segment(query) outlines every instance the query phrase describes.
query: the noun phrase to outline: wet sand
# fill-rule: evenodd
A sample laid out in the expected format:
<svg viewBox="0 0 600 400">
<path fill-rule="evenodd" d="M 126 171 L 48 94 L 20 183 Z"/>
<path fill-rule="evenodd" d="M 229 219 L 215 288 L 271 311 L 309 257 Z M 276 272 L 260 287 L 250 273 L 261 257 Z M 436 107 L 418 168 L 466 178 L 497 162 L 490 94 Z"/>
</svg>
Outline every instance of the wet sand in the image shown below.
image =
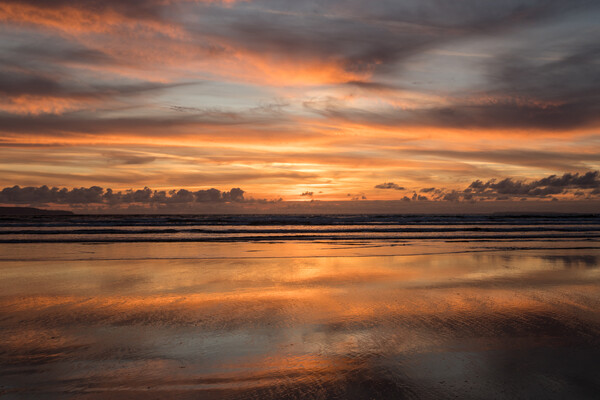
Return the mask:
<svg viewBox="0 0 600 400">
<path fill-rule="evenodd" d="M 65 246 L 58 249 L 47 244 L 2 245 L 0 271 L 0 397 L 8 399 L 157 399 L 255 399 L 486 398 L 593 399 L 600 391 L 600 250 L 581 245 L 576 249 L 487 249 L 452 243 L 408 248 L 345 248 L 341 243 L 324 250 L 322 245 L 302 243 L 302 250 L 289 250 L 295 243 L 237 246 L 233 244 L 168 244 L 138 248 L 126 244 Z M 384 255 L 392 250 L 399 255 Z"/>
</svg>

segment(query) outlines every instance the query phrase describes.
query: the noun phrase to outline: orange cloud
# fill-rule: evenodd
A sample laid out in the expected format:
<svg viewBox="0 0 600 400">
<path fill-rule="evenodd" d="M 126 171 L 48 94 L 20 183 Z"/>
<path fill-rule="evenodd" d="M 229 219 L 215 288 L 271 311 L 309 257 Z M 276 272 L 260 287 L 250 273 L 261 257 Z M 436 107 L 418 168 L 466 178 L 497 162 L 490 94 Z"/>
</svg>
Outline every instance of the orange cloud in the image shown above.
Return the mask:
<svg viewBox="0 0 600 400">
<path fill-rule="evenodd" d="M 22 2 L 0 4 L 0 21 L 29 25 L 40 26 L 70 34 L 95 33 L 107 33 L 126 29 L 137 32 L 145 30 L 157 32 L 172 37 L 179 37 L 183 36 L 183 31 L 176 25 L 161 21 L 158 17 L 141 12 L 131 15 L 118 11 L 119 7 L 112 7 L 108 1 L 104 8 L 88 7 L 75 3 L 67 5 L 52 5 L 40 6 Z M 184 2 L 233 4 L 237 2 L 250 0 L 156 0 L 158 1 L 147 1 L 150 6 L 157 7 Z"/>
<path fill-rule="evenodd" d="M 109 8 L 102 10 L 92 10 L 75 6 L 39 7 L 24 3 L 0 4 L 0 21 L 10 22 L 20 24 L 39 26 L 73 35 L 85 33 L 105 33 L 125 28 L 132 30 L 147 30 L 159 32 L 169 36 L 176 37 L 182 34 L 181 30 L 175 26 L 152 19 L 142 19 L 125 16 Z"/>
<path fill-rule="evenodd" d="M 230 68 L 229 73 L 235 78 L 256 83 L 261 83 L 278 86 L 333 84 L 356 80 L 368 79 L 370 72 L 357 73 L 346 70 L 343 63 L 339 61 L 323 59 L 291 59 L 274 55 L 253 53 L 240 49 L 235 49 L 234 61 L 229 64 Z"/>
<path fill-rule="evenodd" d="M 22 96 L 8 97 L 0 100 L 0 110 L 15 114 L 35 115 L 46 114 L 62 114 L 68 111 L 72 111 L 86 106 L 87 102 L 75 99 L 62 97 L 43 96 L 33 95 L 20 95 Z"/>
</svg>

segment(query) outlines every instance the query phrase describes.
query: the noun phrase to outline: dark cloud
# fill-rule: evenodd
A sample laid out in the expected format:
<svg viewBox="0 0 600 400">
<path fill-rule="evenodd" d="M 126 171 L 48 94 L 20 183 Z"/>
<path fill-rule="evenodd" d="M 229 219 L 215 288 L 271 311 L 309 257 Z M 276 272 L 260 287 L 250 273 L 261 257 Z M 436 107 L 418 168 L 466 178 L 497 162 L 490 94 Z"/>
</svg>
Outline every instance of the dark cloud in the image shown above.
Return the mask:
<svg viewBox="0 0 600 400">
<path fill-rule="evenodd" d="M 314 193 L 315 192 L 310 191 L 306 191 L 306 192 L 301 193 L 301 196 L 305 196 L 312 197 Z"/>
<path fill-rule="evenodd" d="M 420 117 L 428 117 L 437 124 L 447 126 L 482 127 L 491 128 L 495 127 L 510 128 L 514 127 L 548 129 L 567 129 L 597 125 L 600 121 L 600 72 L 597 66 L 600 61 L 600 46 L 596 41 L 586 42 L 585 38 L 565 39 L 569 46 L 561 50 L 559 55 L 544 61 L 544 52 L 556 51 L 557 48 L 520 50 L 494 57 L 488 66 L 489 89 L 480 96 L 488 99 L 475 104 L 466 104 L 445 108 L 420 111 Z"/>
<path fill-rule="evenodd" d="M 16 186 L 4 188 L 0 193 L 0 203 L 9 204 L 43 204 L 47 203 L 68 204 L 80 204 L 99 203 L 103 202 L 104 190 L 98 186 L 94 186 L 87 188 L 74 188 L 70 190 L 66 188 L 59 189 L 55 187 L 51 188 L 45 185 L 40 187 L 22 187 Z"/>
<path fill-rule="evenodd" d="M 145 189 L 121 191 L 116 192 L 109 188 L 105 190 L 98 186 L 75 188 L 71 189 L 54 187 L 50 188 L 46 185 L 38 187 L 22 187 L 16 186 L 4 188 L 0 193 L 0 204 L 65 204 L 72 205 L 95 204 L 104 204 L 112 206 L 123 204 L 174 204 L 207 203 L 221 203 L 232 202 L 239 203 L 252 200 L 245 199 L 243 190 L 239 188 L 232 188 L 231 190 L 222 192 L 213 188 L 206 190 L 191 191 L 184 189 L 165 191 L 158 191 L 145 187 Z"/>
<path fill-rule="evenodd" d="M 267 125 L 275 125 L 283 121 L 279 116 L 262 116 L 239 113 L 216 112 L 212 109 L 204 113 L 191 114 L 183 116 L 176 116 L 171 114 L 148 116 L 105 117 L 100 113 L 92 113 L 84 111 L 62 115 L 47 114 L 37 115 L 19 115 L 0 113 L 0 132 L 15 134 L 35 134 L 41 136 L 65 137 L 82 133 L 102 135 L 118 132 L 144 136 L 164 135 L 174 129 L 183 129 L 191 127 L 202 127 L 249 126 L 253 128 L 266 125 L 265 129 L 254 134 L 267 137 L 270 133 Z M 239 133 L 231 131 L 222 134 L 239 135 Z M 203 132 L 195 132 L 195 136 L 203 135 Z M 297 132 L 300 137 L 304 132 Z"/>
<path fill-rule="evenodd" d="M 450 192 L 444 194 L 442 198 L 445 201 L 459 201 L 461 198 L 461 193 L 457 191 L 454 190 Z"/>
<path fill-rule="evenodd" d="M 67 40 L 60 37 L 45 35 L 37 35 L 25 44 L 16 44 L 3 50 L 0 60 L 0 65 L 13 72 L 36 74 L 42 72 L 46 75 L 60 76 L 65 74 L 70 66 L 86 66 L 99 67 L 123 65 L 123 61 L 115 58 L 103 49 L 87 47 L 80 43 Z"/>
<path fill-rule="evenodd" d="M 368 91 L 383 92 L 392 91 L 401 89 L 401 86 L 386 83 L 369 81 L 349 81 L 344 83 L 350 87 L 355 87 L 364 90 Z"/>
<path fill-rule="evenodd" d="M 244 201 L 244 192 L 242 189 L 238 188 L 233 188 L 228 192 L 224 192 L 222 193 L 222 197 L 223 201 L 239 202 Z"/>
<path fill-rule="evenodd" d="M 511 99 L 473 106 L 464 106 L 436 111 L 431 115 L 448 124 L 480 126 L 533 127 L 548 129 L 562 129 L 593 125 L 600 121 L 600 70 L 596 67 L 600 61 L 600 44 L 583 36 L 563 39 L 565 43 L 562 47 L 549 44 L 537 49 L 526 48 L 499 55 L 493 58 L 488 65 L 489 77 L 491 86 L 487 93 L 488 98 Z M 556 53 L 550 57 L 545 55 L 549 53 Z"/>
<path fill-rule="evenodd" d="M 17 72 L 6 73 L 0 69 L 0 90 L 0 95 L 15 97 L 25 95 L 45 96 L 71 99 L 78 100 L 95 99 L 99 100 L 103 99 L 116 98 L 120 96 L 130 96 L 139 95 L 151 91 L 162 90 L 187 85 L 183 83 L 172 84 L 146 83 L 113 85 L 105 84 L 97 84 L 89 82 L 74 81 L 57 77 L 50 77 L 44 74 L 16 73 Z"/>
<path fill-rule="evenodd" d="M 340 12 L 345 14 L 362 15 L 369 21 L 411 23 L 437 27 L 469 29 L 476 32 L 484 32 L 491 29 L 507 29 L 515 25 L 530 23 L 560 15 L 595 4 L 589 0 L 576 0 L 569 2 L 558 0 L 507 0 L 500 2 L 483 2 L 476 0 L 465 0 L 458 2 L 449 2 L 442 0 L 406 0 L 402 1 L 388 0 L 379 1 L 373 5 L 357 0 L 341 2 L 326 2 Z"/>
<path fill-rule="evenodd" d="M 305 103 L 307 108 L 327 117 L 357 123 L 393 126 L 439 126 L 457 128 L 510 129 L 508 128 L 559 130 L 596 126 L 600 123 L 600 72 L 597 66 L 600 61 L 600 47 L 591 36 L 574 35 L 541 42 L 534 36 L 522 34 L 523 43 L 499 54 L 493 50 L 488 62 L 481 62 L 478 67 L 484 67 L 484 83 L 464 93 L 447 91 L 450 106 L 436 106 L 407 109 L 393 108 L 366 111 L 333 103 Z M 600 3 L 581 1 L 567 4 L 556 1 L 512 1 L 483 5 L 466 2 L 439 5 L 437 12 L 432 5 L 436 2 L 423 2 L 421 22 L 460 27 L 460 33 L 451 33 L 446 37 L 456 41 L 469 36 L 482 34 L 495 26 L 489 22 L 493 20 L 498 22 L 497 27 L 509 31 L 519 25 L 527 25 L 560 16 L 564 21 L 568 20 L 571 11 L 581 11 L 587 8 L 591 14 L 600 11 Z M 395 90 L 393 85 L 359 81 L 348 83 L 361 88 L 375 90 Z M 440 19 L 440 10 L 445 10 L 445 15 Z M 439 46 L 443 44 L 443 38 L 434 45 Z M 444 90 L 444 85 L 440 84 L 439 89 Z M 404 18 L 410 18 L 410 11 Z M 456 15 L 462 10 L 463 16 Z"/>
<path fill-rule="evenodd" d="M 420 110 L 410 114 L 404 123 L 408 124 L 440 126 L 458 128 L 480 128 L 495 129 L 518 128 L 556 130 L 572 129 L 595 125 L 599 122 L 600 108 L 597 103 L 583 102 L 577 100 L 556 105 L 536 104 L 533 101 L 529 104 L 521 104 L 516 100 L 496 101 L 490 104 L 462 105 L 451 107 Z"/>
<path fill-rule="evenodd" d="M 419 189 L 419 193 L 428 193 L 430 197 L 414 192 L 411 198 L 404 196 L 401 201 L 446 201 L 450 202 L 488 200 L 516 200 L 524 201 L 529 198 L 559 200 L 553 196 L 562 195 L 578 200 L 593 199 L 600 194 L 600 171 L 590 171 L 585 173 L 566 173 L 561 176 L 552 175 L 536 180 L 524 180 L 509 178 L 499 180 L 493 179 L 487 181 L 475 180 L 464 189 L 460 190 L 428 187 Z M 376 188 L 393 189 L 396 185 L 391 182 L 375 186 Z"/>
<path fill-rule="evenodd" d="M 567 173 L 560 177 L 555 175 L 552 175 L 542 179 L 529 182 L 507 178 L 499 181 L 493 180 L 485 182 L 478 180 L 471 183 L 467 189 L 469 194 L 478 195 L 490 196 L 501 195 L 512 196 L 543 197 L 563 193 L 568 189 L 596 189 L 600 188 L 599 171 L 591 171 L 581 175 L 578 173 L 573 174 Z"/>
<path fill-rule="evenodd" d="M 32 6 L 42 11 L 64 6 L 95 15 L 117 15 L 133 20 L 140 31 L 153 27 L 152 23 L 159 22 L 174 29 L 180 29 L 196 43 L 190 49 L 205 50 L 212 55 L 226 54 L 237 49 L 256 54 L 267 54 L 279 59 L 335 61 L 345 69 L 353 72 L 378 69 L 383 72 L 393 70 L 395 65 L 408 57 L 448 42 L 510 29 L 518 26 L 530 24 L 559 15 L 565 15 L 584 6 L 594 6 L 587 0 L 574 0 L 569 2 L 530 0 L 496 2 L 483 5 L 477 0 L 448 3 L 435 0 L 423 1 L 383 1 L 373 5 L 358 1 L 325 1 L 254 1 L 249 4 L 241 2 L 232 7 L 221 7 L 221 2 L 151 1 L 99 1 L 93 0 L 53 2 L 51 6 L 46 1 L 26 0 L 22 1 L 8 0 L 7 4 Z M 80 44 L 73 43 L 71 48 L 56 43 L 46 47 L 27 45 L 18 47 L 20 55 L 41 60 L 62 59 L 66 62 L 90 64 L 127 64 L 131 61 L 123 54 L 121 59 L 103 52 L 101 48 L 82 48 Z M 374 88 L 390 85 L 358 80 L 350 83 L 358 86 Z M 170 38 L 176 44 L 182 39 Z"/>
<path fill-rule="evenodd" d="M 270 54 L 295 58 L 314 58 L 339 60 L 348 70 L 355 71 L 382 64 L 390 64 L 433 44 L 455 38 L 517 23 L 521 24 L 567 11 L 581 5 L 583 1 L 572 1 L 565 7 L 564 2 L 510 1 L 483 6 L 474 0 L 449 5 L 435 1 L 386 1 L 367 7 L 360 2 L 318 1 L 297 2 L 291 1 L 255 1 L 249 5 L 239 4 L 234 7 L 214 7 L 220 2 L 182 7 L 175 1 L 108 1 L 86 0 L 76 2 L 60 0 L 50 6 L 46 1 L 28 0 L 20 1 L 8 0 L 8 4 L 34 7 L 41 11 L 64 6 L 96 15 L 109 13 L 134 20 L 143 27 L 145 23 L 158 21 L 187 31 L 201 42 L 226 43 L 255 53 Z M 68 60 L 96 60 L 100 62 L 109 61 L 96 50 L 77 50 L 64 53 Z M 189 25 L 182 21 L 181 14 L 186 12 L 198 15 L 200 22 Z M 40 57 L 49 56 L 47 49 L 38 49 Z"/>
<path fill-rule="evenodd" d="M 380 64 L 391 64 L 416 53 L 436 41 L 435 37 L 415 31 L 392 33 L 384 27 L 370 24 L 354 19 L 329 18 L 322 16 L 301 17 L 289 15 L 280 15 L 277 19 L 263 12 L 252 15 L 245 14 L 228 28 L 227 39 L 241 47 L 260 54 L 284 55 L 293 59 L 318 59 L 336 62 L 349 72 L 365 72 Z"/>
<path fill-rule="evenodd" d="M 269 54 L 290 59 L 317 59 L 337 61 L 349 71 L 360 71 L 380 66 L 384 69 L 412 55 L 446 42 L 508 30 L 559 16 L 564 16 L 583 7 L 594 7 L 594 2 L 583 0 L 562 1 L 552 0 L 513 0 L 489 3 L 472 0 L 450 3 L 437 0 L 380 1 L 375 5 L 357 1 L 279 1 L 268 0 L 238 3 L 233 7 L 220 7 L 221 2 L 151 1 L 84 0 L 75 2 L 62 0 L 49 3 L 41 0 L 7 0 L 7 4 L 32 6 L 42 11 L 63 6 L 98 15 L 109 13 L 134 20 L 141 26 L 157 21 L 183 30 L 198 42 L 215 48 L 232 47 L 258 54 Z M 115 62 L 114 58 L 104 55 L 100 49 L 76 49 L 64 50 L 65 59 L 79 61 Z M 38 49 L 33 52 L 48 58 L 48 49 Z M 183 18 L 194 14 L 197 18 Z"/>
<path fill-rule="evenodd" d="M 9 74 L 4 73 L 0 75 L 0 94 L 6 96 L 31 95 L 46 95 L 51 94 L 53 95 L 64 92 L 64 88 L 55 80 L 47 78 L 31 76 L 28 74 L 17 74 L 15 73 Z"/>
<path fill-rule="evenodd" d="M 139 165 L 151 163 L 155 161 L 157 157 L 151 156 L 141 155 L 133 153 L 121 152 L 113 152 L 111 153 L 107 153 L 106 156 L 111 164 L 134 165 Z"/>
<path fill-rule="evenodd" d="M 212 34 L 218 34 L 246 49 L 259 53 L 284 54 L 289 57 L 332 59 L 338 60 L 351 72 L 379 66 L 384 68 L 426 49 L 450 41 L 505 31 L 521 26 L 528 25 L 592 5 L 591 1 L 579 0 L 568 2 L 553 0 L 515 0 L 499 2 L 485 2 L 471 0 L 451 3 L 435 0 L 410 0 L 406 1 L 382 1 L 374 4 L 357 1 L 309 1 L 305 2 L 289 1 L 256 1 L 249 7 L 234 9 L 212 9 L 213 21 L 219 21 L 219 26 L 208 25 Z"/>
<path fill-rule="evenodd" d="M 375 5 L 357 1 L 257 1 L 221 7 L 221 2 L 151 1 L 84 0 L 76 2 L 62 0 L 51 3 L 40 0 L 8 1 L 3 3 L 15 6 L 31 6 L 43 11 L 63 6 L 99 15 L 108 12 L 134 20 L 142 26 L 146 23 L 159 21 L 184 31 L 194 42 L 237 49 L 247 53 L 271 56 L 275 59 L 333 62 L 350 72 L 374 71 L 373 80 L 351 81 L 345 84 L 366 89 L 395 90 L 403 85 L 376 80 L 382 75 L 396 74 L 406 58 L 448 43 L 534 25 L 557 17 L 566 18 L 574 11 L 598 8 L 598 2 L 582 0 L 563 1 L 551 0 L 513 0 L 483 3 L 476 0 L 449 2 L 435 0 L 381 1 Z M 458 127 L 567 129 L 598 123 L 598 46 L 593 39 L 584 44 L 579 37 L 559 59 L 542 63 L 531 61 L 530 48 L 496 56 L 488 67 L 491 86 L 479 94 L 493 101 L 467 101 L 457 95 L 451 107 L 369 112 L 363 110 L 328 107 L 312 109 L 333 118 L 369 123 L 400 126 L 427 125 Z M 146 83 L 114 85 L 82 84 L 81 79 L 69 81 L 59 77 L 74 75 L 63 70 L 68 63 L 82 63 L 91 65 L 126 64 L 132 61 L 124 55 L 118 60 L 114 54 L 108 55 L 100 48 L 88 48 L 77 42 L 58 37 L 55 44 L 46 40 L 45 45 L 23 44 L 10 47 L 9 61 L 29 64 L 6 70 L 0 75 L 0 93 L 7 95 L 34 94 L 76 98 L 110 98 L 159 89 L 164 86 Z M 236 114 L 204 111 L 205 118 L 235 120 Z M 193 112 L 193 107 L 174 106 L 173 110 Z M 189 14 L 198 18 L 183 18 Z M 182 39 L 170 38 L 175 43 Z M 136 68 L 148 69 L 145 65 Z"/>
<path fill-rule="evenodd" d="M 436 149 L 411 149 L 407 151 L 413 154 L 419 154 L 459 160 L 473 160 L 497 163 L 538 167 L 557 170 L 568 170 L 579 169 L 585 167 L 586 163 L 594 163 L 600 161 L 600 153 L 596 152 L 562 152 L 554 151 L 514 149 L 506 150 L 501 149 L 495 150 L 477 150 L 467 151 Z"/>
<path fill-rule="evenodd" d="M 328 118 L 366 125 L 379 125 L 399 127 L 411 126 L 431 126 L 470 129 L 474 128 L 497 129 L 505 129 L 512 128 L 546 130 L 564 130 L 595 126 L 600 122 L 600 101 L 594 94 L 584 98 L 570 98 L 566 95 L 563 103 L 548 103 L 540 102 L 533 98 L 525 101 L 507 98 L 504 94 L 498 93 L 498 99 L 492 101 L 484 100 L 480 103 L 474 103 L 470 100 L 466 103 L 458 98 L 453 106 L 441 108 L 437 107 L 408 110 L 393 109 L 377 111 L 371 111 L 341 106 L 339 104 L 308 102 L 303 103 L 305 108 Z"/>
<path fill-rule="evenodd" d="M 430 199 L 427 196 L 419 195 L 415 192 L 412 197 L 412 201 L 427 201 Z"/>
<path fill-rule="evenodd" d="M 403 187 L 398 185 L 398 184 L 391 182 L 387 182 L 385 183 L 379 184 L 374 187 L 377 189 L 386 189 L 403 190 L 407 190 Z"/>
<path fill-rule="evenodd" d="M 596 66 L 600 59 L 600 45 L 594 40 L 584 38 L 565 38 L 566 43 L 570 45 L 566 48 L 560 48 L 560 53 L 546 60 L 541 61 L 526 50 L 514 50 L 510 53 L 500 54 L 493 58 L 488 67 L 491 80 L 496 84 L 502 92 L 517 97 L 527 96 L 538 101 L 546 101 L 563 102 L 567 101 L 582 102 L 598 96 L 598 88 L 600 84 L 600 72 Z M 542 54 L 552 50 L 556 51 L 556 47 L 550 46 L 535 51 L 534 55 Z"/>
<path fill-rule="evenodd" d="M 348 193 L 347 196 L 351 198 L 351 201 L 367 200 L 367 198 L 364 194 L 360 193 L 361 194 L 356 194 Z"/>
<path fill-rule="evenodd" d="M 511 200 L 518 199 L 522 201 L 530 198 L 558 200 L 553 195 L 571 195 L 577 199 L 592 198 L 600 193 L 600 171 L 590 171 L 586 173 L 566 173 L 561 176 L 553 175 L 537 180 L 521 180 L 510 178 L 499 180 L 494 179 L 486 181 L 476 180 L 463 190 L 452 190 L 436 189 L 433 200 L 452 201 L 497 200 Z M 419 199 L 414 193 L 413 200 Z"/>
</svg>

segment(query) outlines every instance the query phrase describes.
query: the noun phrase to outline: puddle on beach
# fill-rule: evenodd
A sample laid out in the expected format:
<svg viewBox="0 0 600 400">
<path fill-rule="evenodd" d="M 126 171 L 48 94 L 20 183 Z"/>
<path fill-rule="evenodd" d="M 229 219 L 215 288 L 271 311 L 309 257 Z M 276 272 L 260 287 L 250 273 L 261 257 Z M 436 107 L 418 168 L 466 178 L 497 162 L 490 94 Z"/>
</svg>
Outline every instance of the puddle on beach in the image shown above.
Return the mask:
<svg viewBox="0 0 600 400">
<path fill-rule="evenodd" d="M 600 374 L 596 364 L 600 356 L 600 251 L 596 249 L 507 251 L 397 256 L 286 258 L 181 259 L 172 244 L 172 259 L 103 260 L 99 259 L 34 261 L 0 261 L 0 398 L 113 398 L 255 398 L 259 399 L 299 398 L 595 398 L 600 391 Z"/>
</svg>

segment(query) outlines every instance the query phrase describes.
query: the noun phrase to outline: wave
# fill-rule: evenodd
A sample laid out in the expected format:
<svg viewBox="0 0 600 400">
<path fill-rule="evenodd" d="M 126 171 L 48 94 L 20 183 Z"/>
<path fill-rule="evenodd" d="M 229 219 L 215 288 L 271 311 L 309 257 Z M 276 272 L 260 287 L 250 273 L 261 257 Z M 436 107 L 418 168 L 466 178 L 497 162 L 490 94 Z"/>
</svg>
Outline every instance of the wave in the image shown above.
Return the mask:
<svg viewBox="0 0 600 400">
<path fill-rule="evenodd" d="M 372 225 L 470 225 L 474 224 L 497 225 L 563 225 L 567 224 L 588 225 L 600 225 L 600 214 L 504 215 L 497 215 L 490 215 L 76 215 L 54 216 L 0 216 L 0 227 L 39 227 L 43 226 L 54 227 L 94 226 L 98 227 L 119 226 L 274 226 L 321 226 L 328 225 L 333 226 Z"/>
<path fill-rule="evenodd" d="M 479 241 L 517 240 L 521 241 L 528 240 L 553 239 L 585 239 L 592 240 L 599 239 L 600 235 L 584 234 L 561 235 L 557 234 L 534 234 L 530 235 L 471 235 L 451 236 L 447 235 L 427 236 L 423 235 L 401 236 L 364 236 L 330 235 L 326 236 L 316 235 L 276 235 L 254 236 L 197 237 L 86 237 L 48 238 L 39 237 L 35 238 L 0 238 L 0 243 L 91 243 L 114 242 L 246 242 L 267 241 L 271 242 L 288 241 L 365 241 L 369 240 L 388 241 L 426 240 Z"/>
<path fill-rule="evenodd" d="M 115 242 L 229 242 L 252 241 L 340 241 L 344 240 L 363 241 L 450 240 L 541 240 L 576 239 L 595 240 L 600 238 L 600 215 L 421 215 L 417 216 L 391 215 L 226 215 L 220 216 L 122 215 L 25 216 L 0 218 L 0 243 Z"/>
<path fill-rule="evenodd" d="M 475 226 L 467 227 L 437 227 L 433 228 L 425 227 L 399 227 L 389 228 L 367 227 L 360 228 L 346 227 L 313 227 L 301 229 L 272 228 L 266 229 L 221 229 L 199 228 L 186 229 L 177 228 L 141 229 L 99 229 L 95 228 L 79 229 L 0 229 L 0 236 L 5 235 L 59 235 L 63 234 L 82 235 L 122 235 L 126 234 L 139 235 L 178 234 L 209 234 L 218 235 L 241 234 L 279 234 L 283 233 L 295 235 L 317 233 L 321 234 L 334 233 L 424 233 L 479 232 L 502 233 L 533 232 L 600 232 L 600 225 L 592 226 L 554 226 L 550 227 L 538 226 L 488 227 Z"/>
</svg>

